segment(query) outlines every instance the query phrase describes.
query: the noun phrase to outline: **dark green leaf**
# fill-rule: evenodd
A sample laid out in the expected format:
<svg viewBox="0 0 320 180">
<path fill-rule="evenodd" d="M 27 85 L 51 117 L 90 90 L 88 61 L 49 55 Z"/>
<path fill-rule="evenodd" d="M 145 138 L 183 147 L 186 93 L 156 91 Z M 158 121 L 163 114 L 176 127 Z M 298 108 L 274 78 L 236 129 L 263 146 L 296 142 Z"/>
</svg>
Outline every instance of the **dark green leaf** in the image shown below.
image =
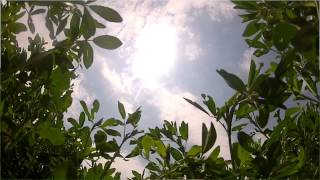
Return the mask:
<svg viewBox="0 0 320 180">
<path fill-rule="evenodd" d="M 202 144 L 203 148 L 202 152 L 204 153 L 210 150 L 213 146 L 216 140 L 217 136 L 215 128 L 212 122 L 210 125 L 209 133 L 208 131 L 205 141 L 205 144 Z M 203 126 L 205 126 L 204 123 Z"/>
<path fill-rule="evenodd" d="M 81 12 L 77 11 L 75 12 L 77 13 L 74 13 L 71 19 L 70 23 L 70 27 L 71 37 L 77 37 L 79 33 L 80 20 L 80 16 Z"/>
<path fill-rule="evenodd" d="M 189 99 L 185 98 L 184 99 L 195 107 L 202 111 L 208 115 L 209 115 L 209 113 L 197 103 Z"/>
<path fill-rule="evenodd" d="M 229 73 L 222 69 L 221 70 L 217 70 L 217 71 L 224 79 L 231 88 L 240 92 L 246 91 L 244 90 L 246 89 L 244 84 L 240 78 L 233 74 Z"/>
<path fill-rule="evenodd" d="M 124 106 L 119 100 L 118 103 L 118 110 L 123 120 L 124 119 L 126 118 L 126 114 Z"/>
<path fill-rule="evenodd" d="M 85 121 L 85 113 L 83 112 L 81 112 L 79 118 L 79 123 L 81 127 L 82 127 Z"/>
<path fill-rule="evenodd" d="M 67 23 L 69 15 L 68 17 L 67 15 L 67 17 L 61 20 L 58 26 L 56 31 L 56 35 L 60 34 L 64 29 Z"/>
<path fill-rule="evenodd" d="M 81 51 L 82 51 L 83 55 L 83 62 L 87 70 L 92 64 L 93 62 L 93 49 L 91 45 L 86 41 L 81 41 L 81 43 L 79 43 Z"/>
<path fill-rule="evenodd" d="M 38 9 L 30 13 L 31 15 L 42 14 L 40 13 L 44 13 L 47 11 L 44 9 Z"/>
<path fill-rule="evenodd" d="M 81 26 L 81 31 L 83 35 L 84 38 L 87 39 L 88 39 L 94 35 L 96 31 L 95 21 L 87 9 L 88 8 L 84 8 L 84 10 Z"/>
<path fill-rule="evenodd" d="M 273 29 L 273 41 L 276 48 L 281 51 L 285 49 L 291 40 L 293 39 L 297 32 L 297 27 L 294 25 L 287 22 L 281 22 L 277 24 L 276 24 L 274 28 Z"/>
<path fill-rule="evenodd" d="M 29 29 L 33 35 L 34 31 L 35 33 L 35 27 L 33 23 L 33 21 L 31 17 L 32 16 L 28 16 L 27 24 L 28 24 Z"/>
<path fill-rule="evenodd" d="M 141 151 L 141 149 L 138 145 L 136 146 L 135 147 L 131 152 L 131 153 L 126 156 L 126 158 L 129 158 L 134 157 L 140 155 Z"/>
<path fill-rule="evenodd" d="M 94 136 L 95 143 L 98 144 L 105 142 L 107 140 L 107 136 L 103 131 L 99 130 Z"/>
<path fill-rule="evenodd" d="M 261 24 L 256 21 L 253 21 L 249 23 L 246 27 L 246 28 L 243 33 L 242 36 L 247 37 L 254 35 L 254 34 L 260 30 L 261 30 Z"/>
<path fill-rule="evenodd" d="M 54 39 L 54 27 L 52 22 L 47 16 L 46 18 L 46 23 L 45 24 L 49 31 L 49 37 L 52 39 Z"/>
<path fill-rule="evenodd" d="M 78 123 L 75 119 L 71 118 L 66 119 L 69 121 L 67 122 L 70 122 L 74 127 L 78 127 L 80 125 Z"/>
<path fill-rule="evenodd" d="M 22 23 L 14 23 L 10 26 L 12 26 L 11 29 L 12 32 L 16 34 L 18 34 L 22 32 L 27 31 L 27 27 Z"/>
<path fill-rule="evenodd" d="M 207 96 L 208 98 L 208 100 L 206 101 L 204 101 L 204 104 L 208 107 L 209 111 L 213 114 L 211 115 L 216 115 L 216 106 L 214 101 L 212 97 L 211 96 Z"/>
<path fill-rule="evenodd" d="M 202 147 L 197 145 L 193 145 L 187 153 L 187 156 L 192 157 L 194 157 L 200 154 L 201 152 Z"/>
<path fill-rule="evenodd" d="M 244 103 L 240 103 L 239 107 L 236 112 L 236 114 L 237 118 L 241 119 L 242 118 L 249 117 L 249 114 L 255 110 L 255 108 L 246 102 L 242 102 Z"/>
<path fill-rule="evenodd" d="M 183 121 L 182 122 L 179 128 L 180 136 L 181 134 L 182 139 L 187 140 L 188 138 L 188 124 Z"/>
<path fill-rule="evenodd" d="M 255 79 L 256 73 L 256 65 L 254 61 L 255 60 L 251 60 L 250 71 L 249 69 L 248 84 L 249 88 L 250 87 L 252 83 Z"/>
<path fill-rule="evenodd" d="M 245 124 L 241 124 L 233 127 L 232 130 L 233 131 L 239 131 L 243 129 L 243 126 L 244 128 L 247 124 L 246 122 Z"/>
<path fill-rule="evenodd" d="M 42 126 L 39 131 L 39 134 L 42 138 L 47 139 L 54 145 L 62 145 L 64 143 L 65 139 L 64 135 L 59 129 L 47 126 Z"/>
<path fill-rule="evenodd" d="M 177 161 L 181 160 L 182 158 L 183 160 L 183 157 L 180 151 L 172 147 L 170 147 L 170 152 L 173 158 Z"/>
<path fill-rule="evenodd" d="M 257 122 L 261 128 L 263 128 L 267 125 L 269 117 L 269 112 L 266 108 L 262 108 L 260 109 L 259 110 L 259 116 L 257 118 Z"/>
<path fill-rule="evenodd" d="M 110 50 L 115 49 L 121 46 L 122 44 L 122 42 L 116 37 L 107 35 L 103 35 L 101 36 L 95 37 L 93 40 L 94 43 L 98 46 L 105 49 L 109 49 Z"/>
<path fill-rule="evenodd" d="M 87 106 L 85 102 L 81 100 L 80 103 L 84 111 L 88 118 L 88 120 L 92 121 L 91 116 L 88 110 Z"/>
<path fill-rule="evenodd" d="M 108 135 L 115 136 L 121 136 L 121 132 L 120 134 L 118 131 L 111 129 L 104 129 L 104 130 Z"/>
<path fill-rule="evenodd" d="M 100 6 L 96 5 L 92 5 L 90 6 L 89 6 L 93 11 L 106 20 L 112 22 L 121 22 L 122 20 L 122 19 L 119 13 L 112 9 L 108 7 Z"/>
<path fill-rule="evenodd" d="M 241 131 L 238 134 L 238 139 L 239 143 L 243 148 L 249 152 L 255 152 L 254 143 L 254 142 L 251 137 L 252 136 L 250 136 L 245 133 Z"/>
<path fill-rule="evenodd" d="M 96 99 L 95 99 L 93 103 L 93 112 L 98 112 L 100 105 L 99 101 Z"/>
<path fill-rule="evenodd" d="M 146 165 L 146 169 L 148 169 L 152 171 L 160 171 L 160 170 L 156 163 L 152 162 L 149 162 L 147 166 Z"/>
<path fill-rule="evenodd" d="M 103 24 L 97 21 L 95 21 L 96 27 L 97 28 L 102 28 L 102 29 L 107 27 Z"/>
</svg>

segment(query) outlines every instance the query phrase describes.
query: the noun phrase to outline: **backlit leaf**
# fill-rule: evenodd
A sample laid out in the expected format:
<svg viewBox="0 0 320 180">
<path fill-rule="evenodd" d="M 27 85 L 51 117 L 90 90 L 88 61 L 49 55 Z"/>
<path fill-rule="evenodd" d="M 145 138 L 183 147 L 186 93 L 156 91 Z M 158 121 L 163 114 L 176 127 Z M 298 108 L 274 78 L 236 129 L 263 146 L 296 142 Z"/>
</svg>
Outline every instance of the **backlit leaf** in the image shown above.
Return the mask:
<svg viewBox="0 0 320 180">
<path fill-rule="evenodd" d="M 115 49 L 121 46 L 122 44 L 122 42 L 116 37 L 107 35 L 103 35 L 101 36 L 95 37 L 93 40 L 94 43 L 98 46 L 105 49 L 109 49 L 110 50 Z"/>
<path fill-rule="evenodd" d="M 93 11 L 106 20 L 112 22 L 121 22 L 122 20 L 122 18 L 118 12 L 108 7 L 96 5 L 92 5 L 90 6 L 89 6 Z"/>
</svg>

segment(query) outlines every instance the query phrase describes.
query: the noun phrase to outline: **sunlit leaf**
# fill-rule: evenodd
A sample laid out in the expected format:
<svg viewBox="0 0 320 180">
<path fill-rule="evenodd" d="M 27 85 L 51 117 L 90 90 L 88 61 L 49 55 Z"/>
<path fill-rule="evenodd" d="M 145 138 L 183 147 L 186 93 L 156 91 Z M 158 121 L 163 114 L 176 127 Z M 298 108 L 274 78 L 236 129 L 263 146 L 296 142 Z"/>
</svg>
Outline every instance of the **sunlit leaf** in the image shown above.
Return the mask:
<svg viewBox="0 0 320 180">
<path fill-rule="evenodd" d="M 107 119 L 100 127 L 102 128 L 110 126 L 114 126 L 123 125 L 123 122 L 119 120 L 114 118 L 109 118 L 111 119 Z"/>
<path fill-rule="evenodd" d="M 151 147 L 152 147 L 154 143 L 152 137 L 151 137 L 147 135 L 143 137 L 142 140 L 142 144 L 145 154 L 147 158 L 149 157 L 149 153 L 151 149 Z"/>
<path fill-rule="evenodd" d="M 187 140 L 188 138 L 188 124 L 183 121 L 182 122 L 179 128 L 180 136 L 181 134 L 182 139 Z"/>
</svg>

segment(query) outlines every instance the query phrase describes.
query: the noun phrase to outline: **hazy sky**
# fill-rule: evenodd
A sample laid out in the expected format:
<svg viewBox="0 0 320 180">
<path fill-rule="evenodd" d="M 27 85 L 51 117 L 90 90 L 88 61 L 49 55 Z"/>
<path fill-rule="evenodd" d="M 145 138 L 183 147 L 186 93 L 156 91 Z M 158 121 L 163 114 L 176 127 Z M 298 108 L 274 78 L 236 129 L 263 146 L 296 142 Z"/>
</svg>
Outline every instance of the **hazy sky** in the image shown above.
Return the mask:
<svg viewBox="0 0 320 180">
<path fill-rule="evenodd" d="M 117 100 L 123 102 L 128 112 L 133 112 L 137 107 L 142 106 L 142 117 L 139 128 L 144 129 L 161 125 L 164 120 L 181 122 L 182 120 L 189 123 L 190 144 L 201 144 L 201 122 L 208 124 L 213 120 L 183 100 L 183 96 L 201 102 L 201 93 L 209 94 L 215 99 L 217 104 L 221 105 L 233 92 L 216 72 L 216 69 L 222 68 L 239 75 L 245 82 L 253 50 L 249 49 L 241 35 L 244 28 L 231 2 L 220 0 L 172 0 L 164 1 L 140 0 L 122 1 L 116 0 L 103 3 L 115 9 L 120 13 L 124 20 L 121 24 L 107 23 L 107 29 L 97 33 L 115 35 L 122 40 L 124 46 L 112 51 L 107 51 L 93 45 L 95 52 L 95 57 L 93 65 L 89 70 L 82 70 L 78 79 L 75 83 L 74 99 L 84 99 L 89 103 L 98 98 L 101 104 L 100 117 L 120 117 L 117 110 Z M 226 135 L 223 131 L 222 127 L 215 123 L 218 134 L 217 144 L 221 146 L 221 155 L 228 159 L 229 155 Z M 129 165 L 139 170 L 143 169 L 143 164 L 136 159 L 125 163 L 118 161 L 116 166 L 125 172 Z M 80 106 L 78 101 L 74 100 L 71 110 L 76 113 Z"/>
<path fill-rule="evenodd" d="M 201 93 L 209 94 L 213 97 L 218 105 L 222 105 L 224 101 L 234 93 L 217 73 L 216 69 L 222 68 L 240 76 L 245 82 L 252 54 L 241 35 L 244 28 L 237 11 L 233 9 L 233 5 L 230 1 L 220 0 L 109 0 L 97 2 L 112 8 L 119 12 L 123 18 L 123 23 L 111 23 L 105 21 L 92 12 L 94 17 L 107 26 L 107 29 L 98 29 L 97 35 L 108 34 L 116 36 L 124 43 L 120 48 L 110 51 L 100 48 L 92 44 L 94 51 L 94 62 L 90 69 L 78 71 L 79 77 L 74 83 L 73 103 L 69 110 L 69 114 L 78 117 L 80 108 L 79 100 L 84 100 L 90 105 L 95 98 L 100 101 L 101 108 L 98 117 L 115 117 L 120 118 L 117 108 L 117 101 L 120 100 L 125 105 L 127 112 L 132 112 L 141 105 L 142 111 L 142 117 L 138 128 L 147 130 L 148 128 L 162 125 L 163 120 L 175 121 L 179 122 L 184 121 L 189 123 L 189 144 L 201 144 L 201 125 L 203 121 L 207 124 L 215 120 L 209 118 L 203 113 L 186 102 L 183 97 L 201 102 Z M 221 146 L 221 154 L 225 159 L 229 157 L 227 137 L 219 123 L 214 123 L 218 132 L 217 145 Z M 116 165 L 126 176 L 131 173 L 126 171 L 132 167 L 137 170 L 142 170 L 144 166 L 141 161 L 134 159 L 128 162 L 117 161 Z M 37 29 L 45 32 L 44 26 Z"/>
</svg>

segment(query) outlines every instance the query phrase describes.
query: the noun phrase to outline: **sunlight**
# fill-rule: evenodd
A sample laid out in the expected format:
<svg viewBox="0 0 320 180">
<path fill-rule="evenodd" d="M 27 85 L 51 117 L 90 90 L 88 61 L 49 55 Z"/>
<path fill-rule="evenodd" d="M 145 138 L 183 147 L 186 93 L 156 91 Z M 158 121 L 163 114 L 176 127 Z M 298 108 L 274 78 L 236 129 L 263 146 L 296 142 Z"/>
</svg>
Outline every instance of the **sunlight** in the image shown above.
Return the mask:
<svg viewBox="0 0 320 180">
<path fill-rule="evenodd" d="M 139 34 L 136 40 L 135 45 L 137 49 L 133 62 L 132 66 L 134 75 L 145 82 L 153 83 L 158 80 L 169 72 L 172 68 L 174 64 L 176 57 L 176 52 L 177 38 L 175 30 L 171 25 L 166 23 L 157 24 L 148 26 L 143 29 Z"/>
</svg>

